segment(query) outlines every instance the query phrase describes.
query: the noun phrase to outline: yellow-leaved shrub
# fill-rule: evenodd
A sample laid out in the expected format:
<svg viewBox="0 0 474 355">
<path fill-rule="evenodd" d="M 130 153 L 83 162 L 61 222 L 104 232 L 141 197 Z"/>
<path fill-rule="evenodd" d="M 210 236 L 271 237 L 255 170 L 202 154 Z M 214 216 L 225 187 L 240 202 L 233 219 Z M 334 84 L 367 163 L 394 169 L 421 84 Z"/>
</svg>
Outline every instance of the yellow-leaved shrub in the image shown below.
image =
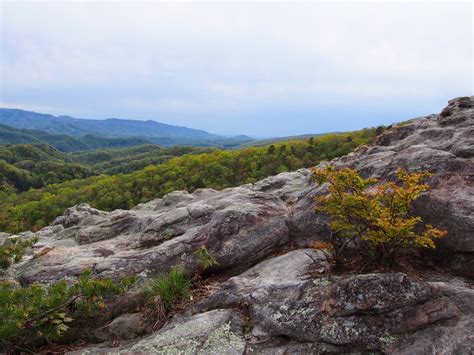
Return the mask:
<svg viewBox="0 0 474 355">
<path fill-rule="evenodd" d="M 401 249 L 409 247 L 435 248 L 434 239 L 443 237 L 448 233 L 444 230 L 438 229 L 429 224 L 423 225 L 421 216 L 412 215 L 412 205 L 421 193 L 429 189 L 429 185 L 421 181 L 430 176 L 429 172 L 417 172 L 409 173 L 400 168 L 396 172 L 399 182 L 380 182 L 375 178 L 362 178 L 355 170 L 348 168 L 337 170 L 332 165 L 328 165 L 323 168 L 313 170 L 315 180 L 320 184 L 328 183 L 329 194 L 318 198 L 317 210 L 325 213 L 331 217 L 331 235 L 330 242 L 334 250 L 334 259 L 338 267 L 345 263 L 363 263 L 363 268 L 370 265 L 377 267 L 387 267 L 392 265 Z"/>
</svg>

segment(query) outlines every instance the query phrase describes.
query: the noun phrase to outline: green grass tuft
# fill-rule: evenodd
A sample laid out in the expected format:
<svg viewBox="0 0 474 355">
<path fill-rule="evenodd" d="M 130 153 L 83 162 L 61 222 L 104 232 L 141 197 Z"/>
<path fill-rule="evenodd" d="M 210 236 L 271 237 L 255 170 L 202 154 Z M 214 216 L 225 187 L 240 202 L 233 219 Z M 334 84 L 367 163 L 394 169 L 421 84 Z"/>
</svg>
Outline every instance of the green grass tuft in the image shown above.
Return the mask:
<svg viewBox="0 0 474 355">
<path fill-rule="evenodd" d="M 155 278 L 150 281 L 147 288 L 147 293 L 150 298 L 155 297 L 159 295 L 166 310 L 170 310 L 176 302 L 186 297 L 188 293 L 191 283 L 190 281 L 179 268 L 173 267 L 169 273 L 161 273 Z"/>
</svg>

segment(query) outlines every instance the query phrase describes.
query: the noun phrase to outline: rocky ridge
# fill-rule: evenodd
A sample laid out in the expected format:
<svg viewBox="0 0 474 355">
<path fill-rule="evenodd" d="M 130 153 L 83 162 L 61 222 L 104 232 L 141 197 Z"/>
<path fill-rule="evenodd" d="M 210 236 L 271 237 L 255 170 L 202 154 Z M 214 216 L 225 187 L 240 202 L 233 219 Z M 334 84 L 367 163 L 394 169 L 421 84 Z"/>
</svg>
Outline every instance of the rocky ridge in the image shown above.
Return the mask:
<svg viewBox="0 0 474 355">
<path fill-rule="evenodd" d="M 95 275 L 117 278 L 123 274 L 137 274 L 140 284 L 161 271 L 178 265 L 190 276 L 196 271 L 198 262 L 194 251 L 203 244 L 220 264 L 209 271 L 232 276 L 206 298 L 177 315 L 160 329 L 141 338 L 149 329 L 139 325 L 142 319 L 126 307 L 112 315 L 109 323 L 100 325 L 98 341 L 122 339 L 120 347 L 113 347 L 107 342 L 77 352 L 244 353 L 319 353 L 355 350 L 394 353 L 474 353 L 474 292 L 471 281 L 474 274 L 474 96 L 453 99 L 440 114 L 420 118 L 387 129 L 371 147 L 365 146 L 346 156 L 331 161 L 336 167 L 354 167 L 364 176 L 392 179 L 397 168 L 403 167 L 410 171 L 429 169 L 433 174 L 428 183 L 433 187 L 417 201 L 416 212 L 428 223 L 449 230 L 448 236 L 440 241 L 435 252 L 420 255 L 424 260 L 443 266 L 443 271 L 414 276 L 398 273 L 335 275 L 327 273 L 329 267 L 323 253 L 309 248 L 313 241 L 325 241 L 329 233 L 327 217 L 314 211 L 315 197 L 325 193 L 325 187 L 313 184 L 310 170 L 306 169 L 270 177 L 256 183 L 223 190 L 201 189 L 191 193 L 177 191 L 128 211 L 103 212 L 84 204 L 71 208 L 49 226 L 38 232 L 39 239 L 30 256 L 10 270 L 9 277 L 25 284 L 77 277 L 85 268 L 91 268 Z M 25 238 L 32 235 L 28 232 L 20 235 Z M 0 234 L 0 241 L 9 236 Z"/>
</svg>

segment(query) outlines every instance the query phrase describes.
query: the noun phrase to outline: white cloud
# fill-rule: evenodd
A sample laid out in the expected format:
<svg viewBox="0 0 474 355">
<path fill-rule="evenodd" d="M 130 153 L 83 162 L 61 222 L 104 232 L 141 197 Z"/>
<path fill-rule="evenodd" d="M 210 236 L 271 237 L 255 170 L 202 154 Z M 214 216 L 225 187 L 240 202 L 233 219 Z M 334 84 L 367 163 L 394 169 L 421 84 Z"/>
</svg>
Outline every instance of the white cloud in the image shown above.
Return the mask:
<svg viewBox="0 0 474 355">
<path fill-rule="evenodd" d="M 28 103 L 18 102 L 10 102 L 0 101 L 0 107 L 3 108 L 12 108 L 10 109 L 21 108 L 27 110 L 39 112 L 51 112 L 56 110 L 56 108 L 51 106 L 32 105 Z"/>
<path fill-rule="evenodd" d="M 184 114 L 191 125 L 219 131 L 227 128 L 222 112 L 226 110 L 240 111 L 242 115 L 273 105 L 299 105 L 310 107 L 325 102 L 339 103 L 381 99 L 391 96 L 398 99 L 445 100 L 451 96 L 472 93 L 473 36 L 472 31 L 472 4 L 468 3 L 249 3 L 75 2 L 20 2 L 2 1 L 1 6 L 1 83 L 0 99 L 9 102 L 29 102 L 30 106 L 66 108 L 68 114 L 99 116 L 128 116 L 132 117 L 166 115 L 172 118 Z M 216 116 L 212 122 L 202 116 Z"/>
</svg>

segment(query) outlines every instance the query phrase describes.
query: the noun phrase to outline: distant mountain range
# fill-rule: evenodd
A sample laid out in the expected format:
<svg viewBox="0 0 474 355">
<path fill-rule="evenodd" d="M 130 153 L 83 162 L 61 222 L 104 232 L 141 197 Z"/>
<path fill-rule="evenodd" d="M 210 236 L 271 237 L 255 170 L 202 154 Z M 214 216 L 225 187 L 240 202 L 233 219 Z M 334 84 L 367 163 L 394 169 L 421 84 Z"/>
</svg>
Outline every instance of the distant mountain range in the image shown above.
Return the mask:
<svg viewBox="0 0 474 355">
<path fill-rule="evenodd" d="M 0 123 L 0 145 L 17 144 L 46 143 L 55 148 L 63 152 L 81 151 L 102 148 L 126 147 L 147 144 L 151 143 L 144 138 L 136 137 L 120 137 L 114 138 L 100 137 L 89 135 L 78 137 L 73 137 L 63 134 L 52 134 L 41 131 L 14 128 Z"/>
<path fill-rule="evenodd" d="M 144 121 L 112 118 L 103 120 L 74 118 L 69 116 L 56 116 L 17 109 L 0 108 L 0 124 L 7 125 L 18 129 L 29 130 L 23 133 L 55 146 L 44 138 L 56 139 L 59 134 L 63 140 L 65 136 L 83 142 L 87 146 L 91 141 L 95 141 L 98 146 L 85 149 L 113 146 L 118 138 L 126 138 L 122 146 L 152 143 L 164 146 L 179 145 L 184 145 L 230 147 L 254 140 L 246 136 L 240 136 L 228 138 L 212 134 L 202 130 L 166 124 L 151 120 Z M 23 132 L 15 132 L 15 139 L 20 139 L 18 134 Z M 42 131 L 32 134 L 31 130 Z M 109 139 L 98 144 L 104 138 Z M 4 132 L 2 140 L 6 141 Z M 43 138 L 37 137 L 41 132 Z"/>
</svg>

